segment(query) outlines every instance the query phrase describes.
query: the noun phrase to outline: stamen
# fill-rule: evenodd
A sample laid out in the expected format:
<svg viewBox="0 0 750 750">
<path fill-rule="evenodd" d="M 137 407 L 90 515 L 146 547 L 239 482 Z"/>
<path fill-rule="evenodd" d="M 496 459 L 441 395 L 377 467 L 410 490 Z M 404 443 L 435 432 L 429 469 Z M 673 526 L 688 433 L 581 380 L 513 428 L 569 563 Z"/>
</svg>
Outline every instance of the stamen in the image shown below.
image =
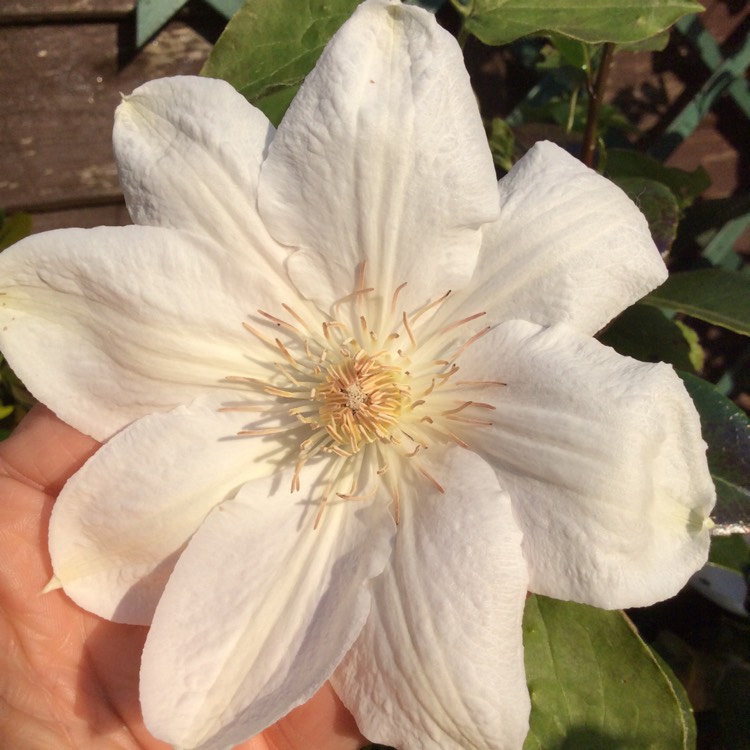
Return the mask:
<svg viewBox="0 0 750 750">
<path fill-rule="evenodd" d="M 366 295 L 377 292 L 367 284 L 365 261 L 357 265 L 355 290 L 334 302 L 334 316 L 316 318 L 311 307 L 295 311 L 289 304 L 282 304 L 286 319 L 260 309 L 242 326 L 274 354 L 260 372 L 268 377 L 228 376 L 224 381 L 251 389 L 252 401 L 229 403 L 219 411 L 259 413 L 239 436 L 256 437 L 289 435 L 298 442 L 290 491 L 300 491 L 303 469 L 310 460 L 325 461 L 322 490 L 314 520 L 314 529 L 321 523 L 332 496 L 341 500 L 368 500 L 384 486 L 390 495 L 392 513 L 397 524 L 400 520 L 400 471 L 390 471 L 395 462 L 410 460 L 410 465 L 441 493 L 446 490 L 421 464 L 420 454 L 434 445 L 452 443 L 467 449 L 468 445 L 460 435 L 474 427 L 491 426 L 491 422 L 477 417 L 484 410 L 496 410 L 494 404 L 467 399 L 474 389 L 506 384 L 489 380 L 457 380 L 458 359 L 464 351 L 492 329 L 488 326 L 473 334 L 468 328 L 464 344 L 452 332 L 485 315 L 485 311 L 445 324 L 428 325 L 423 322 L 451 298 L 451 290 L 411 312 L 398 308 L 406 282 L 393 289 L 389 312 L 381 295 L 368 301 Z M 271 324 L 285 331 L 274 339 Z M 274 452 L 285 450 L 285 441 L 279 440 Z M 448 347 L 459 347 L 448 357 Z M 260 355 L 253 357 L 257 365 L 263 359 Z M 409 341 L 396 343 L 406 335 Z"/>
<path fill-rule="evenodd" d="M 284 357 L 289 363 L 293 367 L 298 370 L 302 369 L 298 363 L 294 359 L 282 342 L 278 338 L 274 341 Z"/>
<path fill-rule="evenodd" d="M 394 292 L 392 297 L 391 308 L 391 314 L 395 316 L 397 305 L 397 301 L 398 297 L 407 284 L 407 282 L 403 282 L 396 288 Z"/>
<path fill-rule="evenodd" d="M 242 384 L 249 384 L 256 385 L 260 383 L 263 384 L 258 379 L 245 376 L 238 376 L 230 375 L 223 378 L 225 382 L 237 383 Z"/>
<path fill-rule="evenodd" d="M 432 430 L 446 439 L 456 444 L 465 449 L 469 449 L 470 447 L 468 443 L 467 443 L 450 430 L 443 424 L 436 425 L 431 418 L 425 418 L 419 421 L 426 422 L 430 425 Z"/>
<path fill-rule="evenodd" d="M 452 323 L 440 329 L 439 329 L 438 333 L 441 334 L 447 333 L 449 331 L 459 327 L 465 324 L 483 316 L 486 315 L 486 312 L 480 312 L 473 315 L 467 317 L 458 321 Z"/>
<path fill-rule="evenodd" d="M 226 406 L 218 408 L 217 412 L 239 412 L 270 413 L 281 410 L 280 408 L 269 404 L 263 404 L 253 405 L 247 404 L 249 405 Z"/>
<path fill-rule="evenodd" d="M 304 330 L 308 331 L 309 333 L 313 333 L 313 332 L 301 316 L 296 313 L 293 308 L 287 304 L 282 303 L 282 307 L 302 326 Z"/>
<path fill-rule="evenodd" d="M 412 316 L 412 320 L 415 321 L 424 314 L 428 311 L 434 307 L 439 306 L 446 301 L 453 291 L 448 290 L 445 294 L 436 300 L 430 302 L 426 304 L 422 307 L 417 310 Z"/>
<path fill-rule="evenodd" d="M 291 431 L 298 428 L 298 425 L 292 424 L 291 426 L 287 425 L 282 427 L 251 429 L 241 430 L 237 432 L 237 436 L 265 436 L 278 434 Z"/>
<path fill-rule="evenodd" d="M 332 476 L 325 488 L 313 525 L 313 529 L 316 530 L 319 524 L 326 506 L 329 498 L 345 464 L 345 460 L 339 459 L 333 466 L 331 472 Z"/>
<path fill-rule="evenodd" d="M 450 420 L 467 424 L 471 424 L 481 426 L 486 426 L 488 427 L 493 425 L 493 422 L 484 420 L 481 420 L 473 418 L 453 415 L 446 417 Z"/>
<path fill-rule="evenodd" d="M 357 286 L 356 288 L 359 290 L 365 288 L 366 271 L 367 261 L 363 260 L 359 265 L 358 271 Z"/>
<path fill-rule="evenodd" d="M 417 346 L 415 338 L 411 328 L 409 324 L 407 313 L 404 311 L 402 319 L 403 323 L 413 347 Z"/>
<path fill-rule="evenodd" d="M 243 320 L 242 324 L 245 329 L 246 330 L 261 341 L 263 343 L 271 347 L 271 348 L 275 348 L 273 341 L 260 332 L 249 324 Z"/>
<path fill-rule="evenodd" d="M 333 308 L 337 312 L 340 306 L 347 302 L 361 297 L 371 292 L 375 291 L 374 287 L 367 287 L 369 288 L 358 289 L 351 293 L 341 298 L 334 303 Z"/>
<path fill-rule="evenodd" d="M 442 385 L 450 379 L 460 369 L 457 365 L 453 364 L 449 370 L 436 376 L 436 380 L 440 381 L 440 385 Z"/>
<path fill-rule="evenodd" d="M 444 489 L 434 477 L 426 471 L 423 467 L 417 466 L 417 471 L 423 476 L 431 482 L 438 490 L 442 494 L 446 493 Z"/>
<path fill-rule="evenodd" d="M 301 331 L 293 325 L 284 320 L 270 314 L 258 308 L 257 312 L 261 315 L 274 323 L 279 326 L 285 328 L 298 335 L 300 335 Z"/>
<path fill-rule="evenodd" d="M 507 386 L 507 383 L 499 381 L 479 380 L 459 380 L 455 382 L 455 386 L 470 386 L 474 387 L 495 386 Z"/>
<path fill-rule="evenodd" d="M 378 487 L 372 482 L 366 491 L 358 494 L 350 493 L 336 493 L 337 497 L 349 501 L 349 500 L 362 501 L 370 499 L 375 496 Z"/>
<path fill-rule="evenodd" d="M 462 353 L 478 340 L 492 330 L 491 325 L 486 327 L 475 334 L 460 347 L 454 354 L 450 356 L 449 361 L 453 361 L 459 357 Z"/>
<path fill-rule="evenodd" d="M 435 388 L 436 384 L 436 379 L 433 377 L 431 381 L 431 384 L 425 392 L 421 394 L 423 398 L 431 394 Z"/>
<path fill-rule="evenodd" d="M 474 403 L 472 401 L 468 401 L 464 403 L 453 409 L 447 410 L 440 412 L 443 416 L 451 415 L 463 410 L 468 407 Z"/>
</svg>

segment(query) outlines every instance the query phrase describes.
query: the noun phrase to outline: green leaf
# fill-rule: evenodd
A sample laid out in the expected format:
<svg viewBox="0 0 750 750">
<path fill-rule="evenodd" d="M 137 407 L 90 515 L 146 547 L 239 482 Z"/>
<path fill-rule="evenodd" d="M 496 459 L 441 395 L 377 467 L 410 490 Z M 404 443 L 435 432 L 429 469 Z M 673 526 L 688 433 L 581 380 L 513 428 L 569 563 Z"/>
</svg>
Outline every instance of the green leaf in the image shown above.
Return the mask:
<svg viewBox="0 0 750 750">
<path fill-rule="evenodd" d="M 656 35 L 637 42 L 628 43 L 621 45 L 618 49 L 630 52 L 647 51 L 663 51 L 668 45 L 670 37 L 669 29 L 666 30 Z"/>
<path fill-rule="evenodd" d="M 577 40 L 554 34 L 550 36 L 550 41 L 555 49 L 558 53 L 560 64 L 569 65 L 583 71 L 589 70 L 590 66 L 590 61 L 592 54 L 585 44 Z"/>
<path fill-rule="evenodd" d="M 305 76 L 311 71 L 327 42 L 354 10 L 359 0 L 312 0 L 302 3 L 297 0 L 247 0 L 245 4 L 231 20 L 215 46 L 201 72 L 205 76 L 224 79 L 230 83 L 253 104 L 261 109 L 274 124 L 278 124 Z"/>
<path fill-rule="evenodd" d="M 702 11 L 704 7 L 692 0 L 554 0 L 452 0 L 453 4 L 465 18 L 465 29 L 488 45 L 500 45 L 531 34 L 552 32 L 590 43 L 608 42 L 631 43 L 647 39 L 663 32 L 684 15 Z"/>
<path fill-rule="evenodd" d="M 621 354 L 646 362 L 665 362 L 679 369 L 693 372 L 697 369 L 694 364 L 695 355 L 694 347 L 697 343 L 696 335 L 686 337 L 685 331 L 656 308 L 635 304 L 619 315 L 598 337 L 601 342 L 613 348 Z"/>
<path fill-rule="evenodd" d="M 750 335 L 750 277 L 738 272 L 719 269 L 703 269 L 699 270 L 679 272 L 671 275 L 666 282 L 641 300 L 643 304 L 674 310 L 745 335 Z"/>
<path fill-rule="evenodd" d="M 533 596 L 527 601 L 524 618 L 524 638 L 527 679 L 532 700 L 531 729 L 523 750 L 639 750 L 649 748 L 661 750 L 688 750 L 694 747 L 694 725 L 684 694 L 671 673 L 640 638 L 623 613 L 599 610 L 585 605 Z"/>
<path fill-rule="evenodd" d="M 515 136 L 510 126 L 502 118 L 493 118 L 491 122 L 491 129 L 489 137 L 489 146 L 493 157 L 494 163 L 506 172 L 510 171 L 514 163 L 515 147 Z"/>
<path fill-rule="evenodd" d="M 669 187 L 652 179 L 641 177 L 613 177 L 612 179 L 635 203 L 647 219 L 653 240 L 662 255 L 670 250 L 675 239 L 680 216 L 680 210 L 676 199 Z"/>
<path fill-rule="evenodd" d="M 679 328 L 689 347 L 689 356 L 692 369 L 698 372 L 702 371 L 705 363 L 705 351 L 702 346 L 697 332 L 685 323 L 679 320 L 673 320 L 674 324 Z M 683 368 L 681 369 L 689 370 L 689 368 Z"/>
<path fill-rule="evenodd" d="M 709 383 L 689 373 L 678 372 L 692 398 L 700 417 L 703 437 L 708 445 L 708 464 L 717 492 L 717 504 L 712 516 L 716 526 L 715 532 L 726 534 L 750 532 L 750 422 L 744 412 Z"/>
<path fill-rule="evenodd" d="M 6 217 L 3 215 L 0 219 L 0 251 L 1 251 L 30 234 L 32 227 L 32 218 L 30 214 L 26 213 L 16 213 Z"/>
<path fill-rule="evenodd" d="M 611 148 L 607 152 L 606 175 L 615 181 L 621 178 L 639 177 L 654 180 L 667 186 L 673 193 L 679 205 L 683 209 L 689 205 L 710 186 L 710 178 L 703 167 L 699 167 L 691 172 L 677 168 L 665 166 L 660 162 L 646 154 L 632 150 Z"/>
<path fill-rule="evenodd" d="M 742 572 L 744 568 L 750 564 L 750 548 L 743 534 L 734 534 L 727 536 L 712 537 L 709 555 L 709 561 L 717 565 L 737 571 Z"/>
</svg>

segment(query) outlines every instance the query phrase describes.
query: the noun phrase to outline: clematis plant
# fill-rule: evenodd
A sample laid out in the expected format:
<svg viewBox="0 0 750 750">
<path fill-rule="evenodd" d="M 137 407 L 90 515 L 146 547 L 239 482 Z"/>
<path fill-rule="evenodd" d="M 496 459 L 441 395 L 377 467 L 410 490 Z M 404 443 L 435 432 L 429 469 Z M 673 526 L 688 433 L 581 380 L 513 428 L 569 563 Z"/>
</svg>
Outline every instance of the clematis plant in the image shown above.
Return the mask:
<svg viewBox="0 0 750 750">
<path fill-rule="evenodd" d="M 458 46 L 428 12 L 390 0 L 366 0 L 331 41 L 277 130 L 223 81 L 192 77 L 155 80 L 126 97 L 117 112 L 114 139 L 121 180 L 135 226 L 49 232 L 18 243 L 0 256 L 2 350 L 28 387 L 63 420 L 106 443 L 65 486 L 52 514 L 49 542 L 54 580 L 80 606 L 113 621 L 151 625 L 142 660 L 141 703 L 149 731 L 179 748 L 222 750 L 249 738 L 306 700 L 329 678 L 366 737 L 402 748 L 521 748 L 528 728 L 529 698 L 525 682 L 521 622 L 527 590 L 609 609 L 644 605 L 673 595 L 706 560 L 713 494 L 697 414 L 672 368 L 625 359 L 591 337 L 615 315 L 664 280 L 666 272 L 641 213 L 619 189 L 549 142 L 536 145 L 499 184 Z"/>
</svg>

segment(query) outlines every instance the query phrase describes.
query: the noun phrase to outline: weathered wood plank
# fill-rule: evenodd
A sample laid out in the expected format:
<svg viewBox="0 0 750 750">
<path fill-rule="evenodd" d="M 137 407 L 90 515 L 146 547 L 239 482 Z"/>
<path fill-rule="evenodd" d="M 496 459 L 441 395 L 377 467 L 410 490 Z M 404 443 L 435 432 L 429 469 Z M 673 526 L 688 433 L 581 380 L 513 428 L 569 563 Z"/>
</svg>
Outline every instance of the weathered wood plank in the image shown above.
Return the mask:
<svg viewBox="0 0 750 750">
<path fill-rule="evenodd" d="M 0 6 L 0 24 L 7 23 L 31 23 L 43 21 L 49 22 L 53 21 L 72 20 L 112 19 L 123 17 L 134 9 L 137 0 L 4 0 Z"/>
<path fill-rule="evenodd" d="M 99 226 L 123 226 L 133 223 L 123 202 L 114 204 L 39 213 L 32 214 L 32 234 L 53 229 L 72 227 L 87 228 Z"/>
<path fill-rule="evenodd" d="M 4 168 L 0 174 L 0 206 L 8 210 L 46 211 L 114 202 L 120 197 L 111 145 L 113 113 L 120 99 L 120 92 L 128 93 L 143 82 L 165 75 L 197 73 L 210 49 L 210 45 L 192 29 L 180 23 L 171 24 L 123 70 L 118 69 L 118 24 L 98 24 L 5 27 L 2 31 L 4 44 L 0 48 L 0 99 L 3 103 L 4 116 L 0 120 L 0 150 L 4 156 Z"/>
</svg>

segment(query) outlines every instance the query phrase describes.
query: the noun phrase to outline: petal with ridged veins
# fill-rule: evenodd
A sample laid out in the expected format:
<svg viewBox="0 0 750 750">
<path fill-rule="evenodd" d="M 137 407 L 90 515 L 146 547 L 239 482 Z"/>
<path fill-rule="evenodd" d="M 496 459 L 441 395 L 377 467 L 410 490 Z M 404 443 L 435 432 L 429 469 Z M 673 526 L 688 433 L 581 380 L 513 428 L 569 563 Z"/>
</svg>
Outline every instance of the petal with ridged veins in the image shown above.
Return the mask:
<svg viewBox="0 0 750 750">
<path fill-rule="evenodd" d="M 313 695 L 329 677 L 359 633 L 370 610 L 371 594 L 368 581 L 382 571 L 390 554 L 395 527 L 384 499 L 331 501 L 316 529 L 314 519 L 324 477 L 319 475 L 323 463 L 302 470 L 302 493 L 290 493 L 290 470 L 245 485 L 236 498 L 217 507 L 194 536 L 176 566 L 158 606 L 144 650 L 141 675 L 141 702 L 147 727 L 154 735 L 180 747 L 202 750 L 225 750 L 261 731 Z"/>
<path fill-rule="evenodd" d="M 425 462 L 423 467 L 443 486 L 444 494 L 422 480 L 403 501 L 393 555 L 384 573 L 373 582 L 374 608 L 357 642 L 335 674 L 331 682 L 356 719 L 361 730 L 371 741 L 413 750 L 439 747 L 443 750 L 516 750 L 521 747 L 528 728 L 529 702 L 525 679 L 521 626 L 527 587 L 527 573 L 521 550 L 521 533 L 513 517 L 509 495 L 502 490 L 491 467 L 474 453 L 456 447 L 443 456 Z"/>
<path fill-rule="evenodd" d="M 699 419 L 692 402 L 672 368 L 663 364 L 647 364 L 622 356 L 602 344 L 563 325 L 547 328 L 520 321 L 510 321 L 493 330 L 466 352 L 459 362 L 476 376 L 506 382 L 494 398 L 493 426 L 467 439 L 491 461 L 513 501 L 515 512 L 524 533 L 524 553 L 530 569 L 530 589 L 537 593 L 606 608 L 642 606 L 673 596 L 706 560 L 709 543 L 710 513 L 716 497 L 707 466 Z"/>
</svg>

